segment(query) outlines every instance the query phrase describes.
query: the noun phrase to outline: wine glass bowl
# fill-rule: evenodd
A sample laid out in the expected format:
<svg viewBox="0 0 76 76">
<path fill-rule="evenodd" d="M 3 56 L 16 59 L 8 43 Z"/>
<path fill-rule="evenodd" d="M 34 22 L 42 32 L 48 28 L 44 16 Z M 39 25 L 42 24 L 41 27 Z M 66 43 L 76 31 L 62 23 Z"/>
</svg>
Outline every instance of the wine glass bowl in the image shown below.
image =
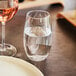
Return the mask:
<svg viewBox="0 0 76 76">
<path fill-rule="evenodd" d="M 18 9 L 18 4 L 17 0 L 1 0 L 0 3 L 0 22 L 5 22 L 11 19 L 16 13 Z M 15 2 L 12 2 L 13 1 Z"/>
<path fill-rule="evenodd" d="M 14 56 L 17 52 L 16 48 L 12 45 L 10 44 L 5 43 L 5 25 L 7 21 L 11 20 L 16 13 L 18 9 L 18 0 L 0 0 L 0 21 L 2 24 L 2 44 L 0 44 L 0 55 Z"/>
</svg>

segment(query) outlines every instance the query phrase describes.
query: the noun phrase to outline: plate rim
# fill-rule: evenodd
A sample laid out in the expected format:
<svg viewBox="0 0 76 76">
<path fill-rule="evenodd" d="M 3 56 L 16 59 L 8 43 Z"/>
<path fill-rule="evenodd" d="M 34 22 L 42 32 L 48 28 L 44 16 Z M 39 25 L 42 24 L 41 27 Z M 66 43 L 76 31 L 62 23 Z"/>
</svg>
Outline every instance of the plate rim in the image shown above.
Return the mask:
<svg viewBox="0 0 76 76">
<path fill-rule="evenodd" d="M 7 59 L 13 62 L 14 62 L 14 61 L 23 63 L 27 65 L 27 66 L 31 66 L 31 69 L 33 66 L 33 69 L 37 71 L 40 75 L 40 76 L 44 76 L 42 72 L 34 65 L 30 63 L 25 60 L 19 58 L 8 56 L 0 56 L 0 60 L 3 59 L 1 60 Z"/>
</svg>

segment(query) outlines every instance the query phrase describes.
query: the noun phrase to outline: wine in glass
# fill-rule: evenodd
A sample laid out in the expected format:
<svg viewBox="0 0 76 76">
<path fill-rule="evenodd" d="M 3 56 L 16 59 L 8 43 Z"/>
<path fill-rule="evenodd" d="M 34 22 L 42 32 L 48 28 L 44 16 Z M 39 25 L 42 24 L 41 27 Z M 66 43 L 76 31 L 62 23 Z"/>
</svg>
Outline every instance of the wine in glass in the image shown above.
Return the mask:
<svg viewBox="0 0 76 76">
<path fill-rule="evenodd" d="M 17 51 L 15 47 L 13 45 L 5 43 L 5 23 L 11 19 L 16 13 L 18 9 L 18 0 L 0 0 L 0 21 L 2 24 L 2 44 L 0 44 L 0 55 L 13 56 L 15 55 Z"/>
</svg>

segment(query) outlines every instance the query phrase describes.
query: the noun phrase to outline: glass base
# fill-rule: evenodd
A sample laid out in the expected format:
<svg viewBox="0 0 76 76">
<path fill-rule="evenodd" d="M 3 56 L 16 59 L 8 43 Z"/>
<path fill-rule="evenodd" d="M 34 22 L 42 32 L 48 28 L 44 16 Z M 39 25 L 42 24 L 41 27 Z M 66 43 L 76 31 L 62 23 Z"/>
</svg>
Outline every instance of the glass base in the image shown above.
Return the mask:
<svg viewBox="0 0 76 76">
<path fill-rule="evenodd" d="M 17 52 L 16 48 L 12 45 L 8 44 L 5 44 L 5 48 L 2 48 L 2 44 L 0 44 L 0 55 L 9 56 L 15 56 Z"/>
</svg>

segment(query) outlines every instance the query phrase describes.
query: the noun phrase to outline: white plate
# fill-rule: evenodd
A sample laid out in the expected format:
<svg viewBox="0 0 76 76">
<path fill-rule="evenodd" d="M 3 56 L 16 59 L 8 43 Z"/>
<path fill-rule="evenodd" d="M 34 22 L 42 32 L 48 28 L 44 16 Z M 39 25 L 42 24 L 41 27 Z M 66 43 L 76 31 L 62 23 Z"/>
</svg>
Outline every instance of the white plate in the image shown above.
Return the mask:
<svg viewBox="0 0 76 76">
<path fill-rule="evenodd" d="M 5 56 L 0 56 L 0 76 L 44 76 L 40 70 L 38 69 L 33 65 L 23 60 L 17 58 Z"/>
</svg>

